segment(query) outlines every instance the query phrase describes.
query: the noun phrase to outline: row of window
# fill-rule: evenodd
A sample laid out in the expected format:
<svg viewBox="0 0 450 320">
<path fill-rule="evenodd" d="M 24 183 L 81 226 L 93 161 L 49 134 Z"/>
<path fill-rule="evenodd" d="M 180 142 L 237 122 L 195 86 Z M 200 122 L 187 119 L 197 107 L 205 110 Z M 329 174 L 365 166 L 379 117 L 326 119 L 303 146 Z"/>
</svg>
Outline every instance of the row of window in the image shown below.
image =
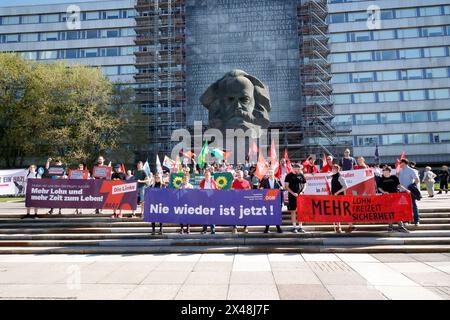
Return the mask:
<svg viewBox="0 0 450 320">
<path fill-rule="evenodd" d="M 436 133 L 423 133 L 401 134 L 379 135 L 373 135 L 355 136 L 353 141 L 354 145 L 359 146 L 391 145 L 416 144 L 444 143 L 450 143 L 450 132 L 440 132 Z"/>
<path fill-rule="evenodd" d="M 343 53 L 334 53 L 330 55 L 330 62 L 335 63 L 360 62 L 369 61 L 383 61 L 388 60 L 409 59 L 420 58 L 437 57 L 450 56 L 450 51 L 448 46 L 444 46 L 442 47 L 412 48 L 410 49 L 397 49 L 374 51 L 349 52 Z"/>
<path fill-rule="evenodd" d="M 450 35 L 450 24 L 445 26 L 435 26 L 415 28 L 393 29 L 370 31 L 347 32 L 341 33 L 335 33 L 330 35 L 330 42 L 336 43 L 347 42 L 372 41 L 380 40 L 395 39 L 416 38 L 425 37 L 446 36 Z"/>
<path fill-rule="evenodd" d="M 106 76 L 125 75 L 132 74 L 136 74 L 136 69 L 134 65 L 124 65 L 120 66 L 109 66 L 101 67 L 102 73 Z"/>
<path fill-rule="evenodd" d="M 443 89 L 414 90 L 394 91 L 372 92 L 363 93 L 343 94 L 338 94 L 334 95 L 334 104 L 352 104 L 367 103 L 390 102 L 408 101 L 425 100 L 431 100 L 450 99 L 450 91 L 447 87 Z"/>
<path fill-rule="evenodd" d="M 57 13 L 55 14 L 25 15 L 19 16 L 18 15 L 12 16 L 4 16 L 0 17 L 0 25 L 34 24 L 43 23 L 49 23 L 66 22 L 68 19 L 72 21 L 75 16 L 73 14 L 63 13 Z M 114 19 L 127 18 L 131 18 L 136 16 L 136 12 L 133 8 L 128 10 L 120 10 L 98 11 L 84 12 L 80 13 L 79 18 L 81 21 L 96 20 Z"/>
<path fill-rule="evenodd" d="M 436 121 L 450 121 L 450 110 L 437 110 L 435 111 L 423 111 L 401 112 L 377 113 L 355 114 L 336 115 L 332 122 L 335 125 L 359 125 L 382 124 L 409 123 L 421 122 Z"/>
<path fill-rule="evenodd" d="M 403 80 L 426 79 L 441 78 L 450 77 L 450 68 L 444 67 L 439 68 L 433 68 L 411 69 L 397 70 L 375 71 L 365 72 L 343 73 L 333 74 L 331 81 L 331 83 L 352 83 L 371 82 L 382 81 Z"/>
<path fill-rule="evenodd" d="M 450 15 L 450 5 L 446 5 L 444 6 L 435 6 L 417 7 L 393 9 L 384 9 L 380 11 L 380 16 L 381 20 L 397 19 L 402 18 L 424 17 L 429 16 L 446 15 Z M 371 15 L 366 11 L 356 11 L 358 12 L 353 12 L 337 13 L 331 14 L 328 19 L 329 23 L 342 23 L 346 22 L 367 21 Z"/>
<path fill-rule="evenodd" d="M 47 41 L 70 40 L 93 39 L 100 38 L 104 38 L 127 37 L 136 35 L 134 28 L 118 28 L 116 29 L 100 29 L 84 30 L 72 31 L 50 32 L 33 33 L 13 34 L 0 34 L 0 43 L 34 42 L 35 41 Z"/>
<path fill-rule="evenodd" d="M 128 46 L 126 47 L 118 47 L 96 48 L 74 49 L 55 50 L 39 51 L 20 52 L 19 54 L 25 59 L 30 60 L 40 60 L 63 59 L 67 59 L 90 58 L 97 57 L 120 56 L 133 55 L 137 48 L 133 46 Z"/>
</svg>

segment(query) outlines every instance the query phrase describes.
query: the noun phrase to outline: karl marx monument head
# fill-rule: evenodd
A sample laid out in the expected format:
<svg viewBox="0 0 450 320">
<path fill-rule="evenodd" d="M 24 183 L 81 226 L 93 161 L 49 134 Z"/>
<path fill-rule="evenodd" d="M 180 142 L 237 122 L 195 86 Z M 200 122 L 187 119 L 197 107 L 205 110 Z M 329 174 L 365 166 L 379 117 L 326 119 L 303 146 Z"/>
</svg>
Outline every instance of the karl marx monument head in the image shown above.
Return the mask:
<svg viewBox="0 0 450 320">
<path fill-rule="evenodd" d="M 200 101 L 209 111 L 209 127 L 218 129 L 224 132 L 227 129 L 254 129 L 257 133 L 261 129 L 267 129 L 269 124 L 269 113 L 271 110 L 271 104 L 268 89 L 261 81 L 241 70 L 233 70 L 217 81 L 208 88 L 201 97 Z"/>
</svg>

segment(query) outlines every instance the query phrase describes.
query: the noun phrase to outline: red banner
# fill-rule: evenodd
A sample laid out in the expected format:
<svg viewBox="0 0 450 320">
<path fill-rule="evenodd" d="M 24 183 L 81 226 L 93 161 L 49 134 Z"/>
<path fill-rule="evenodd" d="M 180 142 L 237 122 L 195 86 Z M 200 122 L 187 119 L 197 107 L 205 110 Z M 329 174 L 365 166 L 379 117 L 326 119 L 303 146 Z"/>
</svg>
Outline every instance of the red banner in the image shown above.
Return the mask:
<svg viewBox="0 0 450 320">
<path fill-rule="evenodd" d="M 413 221 L 411 195 L 408 193 L 396 193 L 392 194 L 386 194 L 374 196 L 336 196 L 314 195 L 300 195 L 297 199 L 297 217 L 298 221 L 307 222 L 340 222 L 371 223 L 409 221 Z"/>
</svg>

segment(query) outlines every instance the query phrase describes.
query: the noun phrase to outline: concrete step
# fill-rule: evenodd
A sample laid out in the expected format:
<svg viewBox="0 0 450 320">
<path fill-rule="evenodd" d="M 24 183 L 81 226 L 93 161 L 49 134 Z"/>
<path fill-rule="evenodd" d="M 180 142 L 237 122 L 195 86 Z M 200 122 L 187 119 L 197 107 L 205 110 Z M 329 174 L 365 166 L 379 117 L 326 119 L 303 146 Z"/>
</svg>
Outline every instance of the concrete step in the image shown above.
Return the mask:
<svg viewBox="0 0 450 320">
<path fill-rule="evenodd" d="M 323 238 L 254 238 L 237 237 L 233 238 L 215 238 L 203 239 L 199 238 L 181 239 L 144 239 L 96 240 L 44 240 L 0 241 L 0 247 L 67 247 L 76 246 L 109 247 L 141 247 L 164 246 L 172 247 L 185 246 L 237 246 L 241 245 L 268 246 L 302 246 L 306 245 L 329 246 L 350 246 L 373 245 L 450 245 L 450 237 L 405 238 L 395 237 L 384 238 L 364 237 L 355 237 L 349 238 L 345 237 Z"/>
<path fill-rule="evenodd" d="M 100 247 L 88 246 L 54 247 L 0 247 L 0 254 L 145 254 L 168 253 L 271 253 L 435 253 L 450 252 L 450 245 L 363 245 L 359 246 L 351 245 L 334 246 L 318 245 L 308 245 L 294 246 L 288 245 L 282 246 L 274 245 L 233 245 L 227 246 L 224 245 L 220 246 L 136 246 L 132 247 L 124 246 L 104 246 Z"/>
</svg>

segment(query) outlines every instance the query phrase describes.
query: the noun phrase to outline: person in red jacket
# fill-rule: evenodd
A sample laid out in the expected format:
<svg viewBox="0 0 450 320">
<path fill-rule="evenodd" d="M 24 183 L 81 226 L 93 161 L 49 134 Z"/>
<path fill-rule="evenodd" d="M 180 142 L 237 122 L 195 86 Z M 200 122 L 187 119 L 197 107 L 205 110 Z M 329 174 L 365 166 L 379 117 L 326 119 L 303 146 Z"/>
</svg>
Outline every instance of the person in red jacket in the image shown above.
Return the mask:
<svg viewBox="0 0 450 320">
<path fill-rule="evenodd" d="M 326 158 L 326 162 L 320 172 L 323 173 L 328 173 L 332 172 L 332 167 L 334 163 L 334 159 L 332 155 L 328 155 Z"/>
<path fill-rule="evenodd" d="M 319 172 L 314 162 L 315 162 L 315 158 L 311 155 L 302 163 L 303 167 L 303 173 L 306 174 L 317 173 Z"/>
<path fill-rule="evenodd" d="M 252 188 L 249 182 L 245 179 L 244 178 L 243 171 L 239 169 L 236 173 L 236 178 L 233 182 L 231 189 L 234 190 L 251 190 Z M 233 234 L 237 234 L 237 225 L 233 225 Z M 244 233 L 248 233 L 248 229 L 247 225 L 244 225 Z"/>
<path fill-rule="evenodd" d="M 208 189 L 217 190 L 219 189 L 216 183 L 213 178 L 212 179 L 211 172 L 208 170 L 206 170 L 205 173 L 205 178 L 200 182 L 199 187 L 201 189 Z M 211 224 L 210 226 L 211 230 L 211 234 L 215 234 L 215 224 Z M 206 234 L 207 230 L 207 225 L 203 225 L 203 227 L 202 234 Z"/>
<path fill-rule="evenodd" d="M 365 164 L 365 160 L 364 157 L 361 156 L 357 158 L 357 166 L 356 164 L 353 168 L 354 170 L 365 169 L 369 168 L 369 166 Z"/>
</svg>

